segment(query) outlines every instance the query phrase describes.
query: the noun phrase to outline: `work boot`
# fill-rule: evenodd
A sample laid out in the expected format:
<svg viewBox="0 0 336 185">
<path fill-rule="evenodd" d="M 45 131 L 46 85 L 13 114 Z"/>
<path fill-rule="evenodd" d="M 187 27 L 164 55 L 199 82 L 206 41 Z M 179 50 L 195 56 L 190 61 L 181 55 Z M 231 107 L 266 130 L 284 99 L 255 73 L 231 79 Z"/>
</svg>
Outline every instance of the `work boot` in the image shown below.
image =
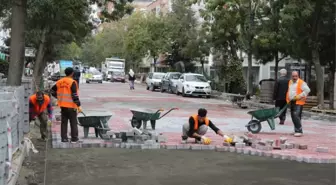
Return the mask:
<svg viewBox="0 0 336 185">
<path fill-rule="evenodd" d="M 280 124 L 279 122 L 280 125 L 284 125 L 285 120 L 284 122 L 284 120 L 280 120 Z"/>
<path fill-rule="evenodd" d="M 303 136 L 303 133 L 296 133 L 295 132 L 294 137 L 299 137 Z"/>
<path fill-rule="evenodd" d="M 62 139 L 61 142 L 66 143 L 70 141 L 67 139 Z"/>
<path fill-rule="evenodd" d="M 188 137 L 184 136 L 182 136 L 182 139 L 181 144 L 186 144 L 187 142 Z"/>
<path fill-rule="evenodd" d="M 79 142 L 79 139 L 77 138 L 73 138 L 72 140 L 71 138 L 71 143 L 75 143 Z"/>
<path fill-rule="evenodd" d="M 195 139 L 195 143 L 198 144 L 202 144 L 202 143 L 201 139 Z"/>
</svg>

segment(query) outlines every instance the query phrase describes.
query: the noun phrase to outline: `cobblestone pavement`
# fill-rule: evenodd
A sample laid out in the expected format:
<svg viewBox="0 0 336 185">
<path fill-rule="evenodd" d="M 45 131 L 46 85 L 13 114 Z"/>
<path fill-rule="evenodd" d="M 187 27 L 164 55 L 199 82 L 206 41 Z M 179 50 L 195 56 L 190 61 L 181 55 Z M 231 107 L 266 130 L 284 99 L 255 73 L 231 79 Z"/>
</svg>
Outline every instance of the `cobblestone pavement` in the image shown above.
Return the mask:
<svg viewBox="0 0 336 185">
<path fill-rule="evenodd" d="M 164 144 L 170 146 L 180 145 L 182 125 L 187 122 L 189 116 L 196 113 L 198 108 L 202 107 L 208 109 L 208 116 L 225 134 L 243 135 L 247 130 L 245 126 L 249 121 L 251 116 L 247 115 L 247 110 L 234 108 L 230 103 L 215 99 L 207 99 L 177 96 L 173 94 L 146 91 L 144 86 L 137 85 L 135 91 L 130 91 L 127 84 L 115 83 L 105 83 L 103 84 L 81 84 L 80 89 L 80 98 L 82 102 L 82 108 L 87 113 L 95 111 L 109 111 L 113 115 L 109 122 L 110 129 L 117 131 L 131 129 L 130 120 L 132 116 L 130 109 L 146 108 L 151 109 L 158 109 L 162 108 L 168 110 L 176 106 L 179 110 L 174 111 L 157 121 L 157 131 L 168 137 L 168 142 Z M 293 125 L 289 114 L 285 125 L 276 124 L 276 128 L 273 132 L 269 127 L 266 122 L 263 125 L 262 132 L 256 136 L 262 139 L 270 139 L 274 140 L 284 136 L 292 143 L 304 145 L 308 145 L 308 149 L 304 150 L 295 149 L 283 150 L 275 150 L 266 152 L 262 152 L 254 149 L 247 148 L 246 154 L 266 156 L 272 156 L 276 158 L 290 159 L 298 161 L 313 162 L 321 162 L 326 163 L 335 162 L 336 152 L 336 123 L 323 121 L 311 120 L 303 120 L 304 137 L 299 138 L 295 138 L 289 134 L 293 131 Z M 94 131 L 90 129 L 90 134 L 88 139 L 83 139 L 83 128 L 79 128 L 80 136 L 82 140 L 82 144 L 72 145 L 67 145 L 60 143 L 60 122 L 55 122 L 52 127 L 53 137 L 53 148 L 84 147 L 111 147 L 111 143 L 94 137 Z M 206 134 L 213 140 L 211 149 L 215 149 L 222 145 L 223 139 L 210 130 Z M 323 153 L 316 151 L 317 146 L 329 150 Z M 190 139 L 190 145 L 197 145 L 192 144 L 194 140 Z"/>
</svg>

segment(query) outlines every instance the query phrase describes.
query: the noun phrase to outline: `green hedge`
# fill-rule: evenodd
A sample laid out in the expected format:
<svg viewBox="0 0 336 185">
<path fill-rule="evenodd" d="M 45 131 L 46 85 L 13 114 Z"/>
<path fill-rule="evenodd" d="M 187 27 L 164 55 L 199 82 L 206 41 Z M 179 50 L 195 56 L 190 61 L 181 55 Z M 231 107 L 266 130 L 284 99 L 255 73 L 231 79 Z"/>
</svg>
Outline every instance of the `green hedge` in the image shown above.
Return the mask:
<svg viewBox="0 0 336 185">
<path fill-rule="evenodd" d="M 0 73 L 3 73 L 6 77 L 8 74 L 9 63 L 6 61 L 0 59 Z"/>
</svg>

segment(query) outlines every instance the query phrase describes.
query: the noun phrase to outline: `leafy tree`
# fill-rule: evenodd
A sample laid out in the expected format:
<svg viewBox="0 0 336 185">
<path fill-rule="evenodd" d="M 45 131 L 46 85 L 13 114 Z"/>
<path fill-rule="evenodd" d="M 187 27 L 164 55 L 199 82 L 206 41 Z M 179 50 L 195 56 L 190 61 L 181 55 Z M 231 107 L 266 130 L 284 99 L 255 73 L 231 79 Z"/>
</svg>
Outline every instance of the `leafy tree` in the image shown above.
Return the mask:
<svg viewBox="0 0 336 185">
<path fill-rule="evenodd" d="M 62 59 L 73 60 L 78 60 L 82 54 L 81 52 L 82 52 L 81 48 L 74 42 L 69 43 L 71 44 L 67 44 L 63 45 L 57 50 L 58 58 Z"/>
</svg>

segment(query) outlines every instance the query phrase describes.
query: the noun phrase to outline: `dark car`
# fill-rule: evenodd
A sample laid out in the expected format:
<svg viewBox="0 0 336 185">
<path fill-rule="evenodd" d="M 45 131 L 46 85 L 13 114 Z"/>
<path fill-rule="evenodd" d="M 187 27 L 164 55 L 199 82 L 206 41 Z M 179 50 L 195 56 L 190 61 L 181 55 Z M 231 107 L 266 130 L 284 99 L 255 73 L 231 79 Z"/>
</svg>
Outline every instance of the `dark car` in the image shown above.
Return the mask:
<svg viewBox="0 0 336 185">
<path fill-rule="evenodd" d="M 181 75 L 181 73 L 177 72 L 169 72 L 163 77 L 161 85 L 161 92 L 165 92 L 166 91 L 170 93 L 175 93 L 176 91 L 176 82 L 179 78 Z"/>
<path fill-rule="evenodd" d="M 111 82 L 120 82 L 125 83 L 125 73 L 121 71 L 113 71 L 111 74 Z"/>
</svg>

